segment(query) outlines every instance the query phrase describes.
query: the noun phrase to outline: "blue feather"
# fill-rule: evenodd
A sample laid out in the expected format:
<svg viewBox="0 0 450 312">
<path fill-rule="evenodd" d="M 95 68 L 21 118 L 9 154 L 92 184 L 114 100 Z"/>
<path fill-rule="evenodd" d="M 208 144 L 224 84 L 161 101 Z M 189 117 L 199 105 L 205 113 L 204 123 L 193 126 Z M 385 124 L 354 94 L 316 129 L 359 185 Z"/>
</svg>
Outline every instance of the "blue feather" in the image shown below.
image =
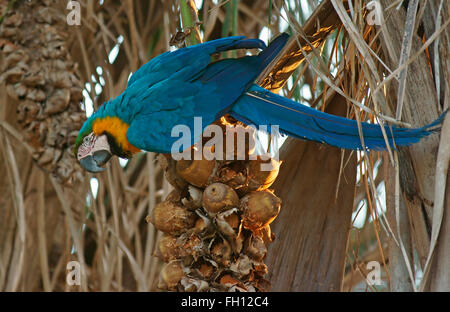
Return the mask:
<svg viewBox="0 0 450 312">
<path fill-rule="evenodd" d="M 248 91 L 234 105 L 230 114 L 237 119 L 247 124 L 262 125 L 267 125 L 269 130 L 271 125 L 278 125 L 280 132 L 295 137 L 319 142 L 346 149 L 363 149 L 356 121 L 346 118 L 325 113 L 273 93 L 253 84 Z M 422 138 L 437 130 L 432 128 L 440 124 L 444 117 L 444 113 L 435 121 L 421 128 L 401 128 L 393 126 L 384 126 L 390 147 L 408 145 L 416 143 Z M 376 150 L 386 150 L 386 143 L 379 125 L 362 122 L 362 131 L 366 148 Z"/>
<path fill-rule="evenodd" d="M 170 153 L 173 145 L 179 138 L 172 136 L 172 129 L 178 125 L 185 125 L 191 130 L 190 143 L 197 143 L 203 130 L 210 124 L 228 112 L 237 119 L 245 123 L 259 125 L 278 125 L 280 132 L 299 138 L 321 142 L 342 148 L 355 149 L 362 148 L 356 121 L 324 113 L 280 96 L 253 84 L 256 78 L 281 51 L 290 37 L 286 34 L 282 34 L 272 41 L 267 48 L 260 39 L 246 39 L 242 37 L 231 37 L 219 39 L 159 55 L 137 70 L 129 80 L 126 90 L 119 96 L 101 106 L 83 126 L 80 136 L 90 132 L 93 120 L 107 116 L 117 116 L 129 125 L 126 136 L 131 144 L 143 150 L 166 153 Z M 438 120 L 424 127 L 413 129 L 384 126 L 390 146 L 399 145 L 410 145 L 433 132 L 433 128 L 442 122 L 444 114 Z M 379 125 L 361 123 L 365 146 L 369 149 L 386 149 L 386 144 Z M 242 48 L 247 49 L 263 49 L 258 55 L 220 61 L 211 63 L 211 54 Z M 194 117 L 203 117 L 201 129 L 194 130 Z"/>
<path fill-rule="evenodd" d="M 182 49 L 159 56 L 142 67 L 131 77 L 126 90 L 128 100 L 127 104 L 134 117 L 127 132 L 127 138 L 131 144 L 141 149 L 159 152 L 170 153 L 173 145 L 179 138 L 171 136 L 173 127 L 180 124 L 188 126 L 191 130 L 191 143 L 198 142 L 202 131 L 210 124 L 228 112 L 234 103 L 251 84 L 265 67 L 280 51 L 288 39 L 287 35 L 283 34 L 272 42 L 266 49 L 257 56 L 248 56 L 236 59 L 228 59 L 216 62 L 210 64 L 210 54 L 233 49 L 248 48 L 265 48 L 264 43 L 258 39 L 244 39 L 244 37 L 232 37 L 216 40 Z M 203 125 L 200 132 L 194 132 L 194 116 L 201 116 Z M 142 131 L 146 128 L 150 129 L 145 136 Z"/>
</svg>

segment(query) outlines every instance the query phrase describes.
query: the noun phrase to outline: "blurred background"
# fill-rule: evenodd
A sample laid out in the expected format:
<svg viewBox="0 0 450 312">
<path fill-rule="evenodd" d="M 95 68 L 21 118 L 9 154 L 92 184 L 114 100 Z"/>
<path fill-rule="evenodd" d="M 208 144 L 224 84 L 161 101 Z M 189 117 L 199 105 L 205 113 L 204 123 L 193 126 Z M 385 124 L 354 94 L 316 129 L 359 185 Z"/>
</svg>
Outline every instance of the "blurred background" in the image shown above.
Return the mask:
<svg viewBox="0 0 450 312">
<path fill-rule="evenodd" d="M 154 153 L 140 153 L 130 160 L 113 158 L 106 172 L 95 175 L 82 171 L 73 155 L 73 144 L 84 121 L 104 102 L 119 95 L 124 89 L 131 74 L 153 57 L 180 47 L 232 35 L 242 35 L 268 42 L 282 32 L 288 32 L 293 38 L 281 58 L 260 80 L 261 85 L 311 107 L 364 121 L 377 122 L 373 110 L 394 117 L 398 103 L 403 103 L 403 120 L 416 127 L 434 120 L 449 102 L 448 2 L 442 1 L 402 1 L 380 1 L 384 27 L 378 24 L 366 1 L 272 0 L 144 0 L 16 1 L 0 0 L 0 291 L 156 291 L 162 263 L 155 253 L 160 233 L 145 218 L 154 206 L 168 195 L 172 187 L 167 181 Z M 345 152 L 316 144 L 287 139 L 280 158 L 285 161 L 273 189 L 284 202 L 273 229 L 276 239 L 269 249 L 266 263 L 269 269 L 268 278 L 276 291 L 379 291 L 412 290 L 420 285 L 430 245 L 435 194 L 448 194 L 448 186 L 435 192 L 435 167 L 440 141 L 436 134 L 417 146 L 388 153 Z M 437 245 L 434 266 L 425 289 L 438 290 L 449 286 L 434 271 L 449 277 L 448 248 L 442 243 Z M 81 285 L 72 285 L 65 280 L 74 260 L 81 268 Z M 393 71 L 411 57 L 410 71 Z M 426 41 L 438 31 L 442 34 L 439 45 Z M 370 284 L 374 269 L 379 268 L 380 283 Z M 245 50 L 223 55 L 229 57 L 244 56 Z M 444 214 L 442 236 L 449 231 Z M 403 33 L 412 33 L 410 41 L 403 41 Z"/>
</svg>

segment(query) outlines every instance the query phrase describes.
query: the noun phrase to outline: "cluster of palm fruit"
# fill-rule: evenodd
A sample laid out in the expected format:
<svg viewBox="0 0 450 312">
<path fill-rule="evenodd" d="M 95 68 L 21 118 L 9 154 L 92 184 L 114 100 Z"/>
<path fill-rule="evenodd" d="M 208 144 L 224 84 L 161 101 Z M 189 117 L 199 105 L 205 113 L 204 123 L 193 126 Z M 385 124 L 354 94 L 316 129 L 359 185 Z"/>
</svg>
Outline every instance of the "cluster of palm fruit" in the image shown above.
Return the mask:
<svg viewBox="0 0 450 312">
<path fill-rule="evenodd" d="M 60 183 L 69 183 L 75 179 L 83 177 L 80 168 L 73 159 L 71 147 L 85 118 L 85 113 L 81 110 L 80 103 L 83 99 L 82 92 L 82 84 L 76 75 L 76 65 L 71 59 L 66 46 L 67 33 L 65 20 L 61 18 L 61 14 L 55 9 L 56 1 L 26 1 L 20 3 L 20 10 L 8 10 L 10 1 L 0 1 L 0 14 L 3 18 L 0 28 L 0 81 L 5 83 L 6 89 L 10 103 L 9 107 L 17 110 L 17 120 L 7 120 L 10 124 L 18 128 L 23 135 L 26 142 L 31 146 L 34 160 L 43 168 L 54 175 Z"/>
<path fill-rule="evenodd" d="M 164 233 L 158 244 L 157 254 L 165 263 L 161 271 L 158 288 L 171 291 L 268 291 L 271 285 L 264 277 L 267 272 L 267 267 L 263 262 L 267 252 L 267 245 L 275 239 L 269 225 L 278 215 L 282 201 L 268 189 L 277 176 L 280 163 L 272 158 L 263 160 L 259 158 L 250 161 L 249 154 L 255 152 L 249 148 L 250 144 L 246 141 L 244 160 L 209 160 L 205 159 L 193 160 L 183 159 L 176 161 L 169 155 L 159 155 L 159 162 L 166 173 L 166 177 L 174 188 L 164 201 L 156 205 L 148 219 L 156 228 Z M 226 131 L 233 131 L 236 135 L 241 130 L 245 131 L 245 126 L 241 124 L 231 124 L 223 117 L 218 124 Z M 261 165 L 265 163 L 271 165 L 271 171 L 263 171 Z"/>
</svg>

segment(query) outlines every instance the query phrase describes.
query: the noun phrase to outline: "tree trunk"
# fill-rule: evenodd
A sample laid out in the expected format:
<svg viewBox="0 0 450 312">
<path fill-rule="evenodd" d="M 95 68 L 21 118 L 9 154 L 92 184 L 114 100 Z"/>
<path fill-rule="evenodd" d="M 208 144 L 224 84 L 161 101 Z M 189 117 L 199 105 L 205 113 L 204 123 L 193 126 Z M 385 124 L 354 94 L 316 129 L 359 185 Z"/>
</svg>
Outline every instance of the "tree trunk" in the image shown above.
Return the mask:
<svg viewBox="0 0 450 312">
<path fill-rule="evenodd" d="M 356 154 L 346 151 L 343 156 L 340 149 L 317 143 L 292 139 L 288 139 L 281 151 L 280 159 L 284 162 L 281 167 L 279 175 L 274 185 L 275 191 L 284 202 L 279 216 L 272 226 L 277 238 L 269 248 L 267 262 L 273 291 L 340 291 L 345 265 L 347 240 L 350 228 L 356 177 Z M 327 112 L 332 114 L 341 115 L 345 114 L 347 107 L 345 99 L 339 95 L 335 95 L 331 103 L 327 104 Z"/>
<path fill-rule="evenodd" d="M 411 230 L 422 268 L 425 264 L 429 252 L 430 242 L 431 225 L 436 226 L 434 218 L 435 184 L 436 165 L 439 143 L 439 135 L 433 135 L 406 149 L 400 149 L 399 154 L 400 176 L 400 186 L 410 218 Z M 402 120 L 407 121 L 415 127 L 422 126 L 436 119 L 442 110 L 442 105 L 447 102 L 450 93 L 448 89 L 449 69 L 448 53 L 449 33 L 448 27 L 440 36 L 440 46 L 437 54 L 434 53 L 434 44 L 430 45 L 426 53 L 421 53 L 408 67 L 408 73 L 406 77 L 406 86 Z M 399 66 L 399 59 L 405 28 L 406 12 L 402 6 L 399 10 L 389 10 L 382 33 L 382 42 L 386 62 L 391 69 Z M 417 32 L 413 33 L 410 56 L 414 55 L 423 45 L 423 39 L 428 39 L 438 29 L 435 24 L 437 17 L 437 10 L 441 1 L 428 1 L 425 8 L 423 22 Z M 393 81 L 388 88 L 388 104 L 395 110 L 397 103 L 398 82 Z M 434 65 L 437 56 L 439 56 L 438 69 L 439 67 L 441 92 L 438 97 L 436 90 L 436 79 L 437 69 Z M 444 0 L 442 11 L 442 24 L 448 20 L 448 8 Z M 443 272 L 438 276 L 432 267 L 431 272 L 435 279 L 442 279 Z M 444 221 L 440 236 L 445 237 L 446 226 Z M 384 0 L 380 2 L 386 8 L 392 2 Z M 443 248 L 444 244 L 440 241 L 439 245 Z M 445 257 L 440 260 L 445 264 Z M 449 271 L 447 266 L 447 276 Z"/>
</svg>

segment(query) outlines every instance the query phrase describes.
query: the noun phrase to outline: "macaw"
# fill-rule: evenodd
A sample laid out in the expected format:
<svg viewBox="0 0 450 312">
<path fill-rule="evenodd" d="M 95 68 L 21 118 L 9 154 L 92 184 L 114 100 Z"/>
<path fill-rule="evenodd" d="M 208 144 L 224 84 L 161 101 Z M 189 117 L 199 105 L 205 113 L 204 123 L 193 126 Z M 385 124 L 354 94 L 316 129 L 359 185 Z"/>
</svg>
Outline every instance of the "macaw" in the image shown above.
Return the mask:
<svg viewBox="0 0 450 312">
<path fill-rule="evenodd" d="M 183 48 L 157 56 L 141 67 L 131 76 L 123 93 L 105 103 L 87 119 L 80 131 L 75 144 L 75 155 L 85 170 L 92 172 L 100 172 L 112 155 L 128 158 L 141 150 L 164 153 L 171 153 L 173 143 L 179 138 L 171 136 L 172 128 L 177 125 L 187 125 L 191 130 L 194 125 L 194 117 L 202 117 L 202 130 L 227 113 L 236 119 L 246 124 L 263 125 L 278 125 L 280 132 L 297 138 L 315 141 L 346 149 L 363 149 L 356 121 L 322 112 L 266 90 L 253 83 L 255 79 L 277 55 L 289 39 L 288 34 L 281 34 L 267 46 L 260 39 L 246 39 L 242 35 L 219 39 Z M 404 128 L 384 125 L 390 147 L 414 144 L 435 130 L 431 129 L 441 123 L 443 115 L 431 124 L 420 128 Z M 387 148 L 380 125 L 361 122 L 365 148 L 371 150 L 382 150 Z M 256 49 L 263 50 L 257 55 L 211 62 L 211 56 L 216 53 L 237 49 Z M 192 142 L 198 142 L 201 137 L 192 130 Z"/>
</svg>

